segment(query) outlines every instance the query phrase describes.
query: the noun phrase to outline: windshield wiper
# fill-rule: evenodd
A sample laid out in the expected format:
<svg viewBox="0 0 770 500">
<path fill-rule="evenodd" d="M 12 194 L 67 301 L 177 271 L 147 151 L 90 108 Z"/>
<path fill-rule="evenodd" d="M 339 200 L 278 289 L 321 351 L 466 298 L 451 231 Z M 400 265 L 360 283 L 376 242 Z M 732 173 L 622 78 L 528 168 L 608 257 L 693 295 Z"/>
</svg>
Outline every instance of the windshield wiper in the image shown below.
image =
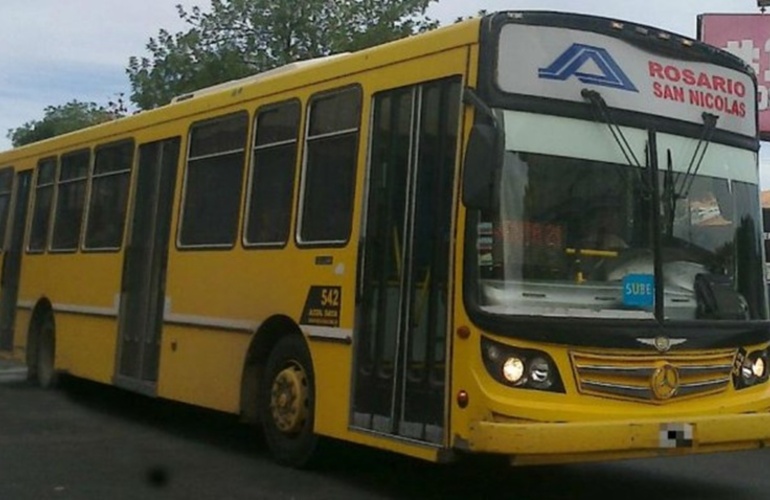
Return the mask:
<svg viewBox="0 0 770 500">
<path fill-rule="evenodd" d="M 702 115 L 704 123 L 700 138 L 686 171 L 683 175 L 674 173 L 671 149 L 667 149 L 667 166 L 664 179 L 663 196 L 665 214 L 666 232 L 669 237 L 673 237 L 673 227 L 678 201 L 689 196 L 689 192 L 703 162 L 716 126 L 718 116 L 704 112 Z M 681 186 L 677 187 L 681 176 Z"/>
<path fill-rule="evenodd" d="M 657 229 L 652 232 L 652 247 L 654 258 L 653 262 L 655 287 L 654 294 L 654 308 L 655 318 L 659 321 L 663 321 L 664 317 L 664 284 L 662 246 L 662 235 Z M 650 180 L 650 184 L 653 200 L 658 200 L 660 195 L 658 154 L 657 145 L 657 132 L 653 129 L 648 129 L 648 135 L 647 152 Z M 660 202 L 655 201 L 650 207 L 652 224 L 654 228 L 660 227 L 661 221 L 660 209 L 655 206 Z"/>
<path fill-rule="evenodd" d="M 608 106 L 599 92 L 585 88 L 581 92 L 581 96 L 591 104 L 595 112 L 595 118 L 607 125 L 616 143 L 619 147 L 626 160 L 629 165 L 640 169 L 643 167 L 641 163 L 638 159 L 619 125 L 613 119 Z M 642 186 L 642 193 L 645 197 L 649 197 L 652 191 L 651 186 L 645 182 L 641 174 L 637 174 L 637 178 Z M 620 174 L 627 180 L 628 176 L 625 171 L 619 169 Z"/>
<path fill-rule="evenodd" d="M 671 150 L 667 149 L 666 168 L 663 179 L 663 187 L 661 195 L 664 213 L 664 223 L 665 225 L 663 229 L 669 239 L 673 236 L 673 229 L 677 202 L 678 200 L 675 186 L 676 182 L 673 171 L 673 163 Z"/>
<path fill-rule="evenodd" d="M 633 166 L 642 167 L 629 143 L 619 126 L 613 120 L 607 105 L 600 93 L 596 91 L 584 88 L 581 92 L 581 96 L 592 104 L 594 108 L 597 112 L 601 121 L 607 124 L 613 137 L 620 148 L 628 163 Z"/>
<path fill-rule="evenodd" d="M 679 199 L 688 197 L 693 182 L 698 173 L 710 144 L 713 133 L 716 128 L 716 124 L 719 117 L 711 113 L 703 112 L 702 117 L 704 122 L 704 126 L 698 143 L 689 164 L 686 172 L 683 177 L 681 187 L 676 192 L 674 202 Z"/>
</svg>

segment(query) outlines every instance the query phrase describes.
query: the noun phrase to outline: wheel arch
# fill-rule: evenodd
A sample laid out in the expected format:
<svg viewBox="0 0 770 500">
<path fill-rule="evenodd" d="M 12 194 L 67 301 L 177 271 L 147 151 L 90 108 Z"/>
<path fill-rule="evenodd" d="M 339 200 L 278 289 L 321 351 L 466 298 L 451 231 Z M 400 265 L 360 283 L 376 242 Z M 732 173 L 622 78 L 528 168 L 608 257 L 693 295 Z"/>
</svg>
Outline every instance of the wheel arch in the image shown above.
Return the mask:
<svg viewBox="0 0 770 500">
<path fill-rule="evenodd" d="M 275 315 L 266 320 L 253 335 L 244 362 L 241 383 L 240 406 L 240 415 L 244 422 L 258 423 L 259 419 L 257 406 L 260 381 L 269 355 L 278 341 L 286 335 L 296 335 L 304 338 L 301 330 L 296 322 L 288 316 L 282 315 Z"/>
</svg>

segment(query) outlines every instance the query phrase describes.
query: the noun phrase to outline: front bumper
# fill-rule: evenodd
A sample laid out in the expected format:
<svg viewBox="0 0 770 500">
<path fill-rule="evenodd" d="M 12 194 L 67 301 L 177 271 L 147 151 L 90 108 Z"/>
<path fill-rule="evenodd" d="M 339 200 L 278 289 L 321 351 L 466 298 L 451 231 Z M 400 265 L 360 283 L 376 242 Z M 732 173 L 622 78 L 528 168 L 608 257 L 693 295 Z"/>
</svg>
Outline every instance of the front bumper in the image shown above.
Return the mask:
<svg viewBox="0 0 770 500">
<path fill-rule="evenodd" d="M 468 444 L 468 451 L 509 455 L 513 465 L 527 465 L 593 461 L 656 456 L 670 456 L 760 448 L 770 445 L 770 413 L 708 416 L 686 419 L 641 419 L 637 421 L 622 420 L 567 423 L 507 423 L 480 421 L 470 425 Z"/>
</svg>

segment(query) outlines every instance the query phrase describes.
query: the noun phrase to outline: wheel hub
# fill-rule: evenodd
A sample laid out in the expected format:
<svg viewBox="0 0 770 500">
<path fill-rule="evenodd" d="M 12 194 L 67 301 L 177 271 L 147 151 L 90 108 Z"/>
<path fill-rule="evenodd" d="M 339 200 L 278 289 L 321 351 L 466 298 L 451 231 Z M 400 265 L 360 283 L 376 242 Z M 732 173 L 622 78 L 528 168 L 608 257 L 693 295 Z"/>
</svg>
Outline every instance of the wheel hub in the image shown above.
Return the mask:
<svg viewBox="0 0 770 500">
<path fill-rule="evenodd" d="M 275 425 L 282 432 L 288 434 L 295 434 L 300 432 L 308 416 L 308 387 L 306 374 L 302 368 L 296 365 L 291 365 L 277 374 L 272 384 L 270 408 Z"/>
</svg>

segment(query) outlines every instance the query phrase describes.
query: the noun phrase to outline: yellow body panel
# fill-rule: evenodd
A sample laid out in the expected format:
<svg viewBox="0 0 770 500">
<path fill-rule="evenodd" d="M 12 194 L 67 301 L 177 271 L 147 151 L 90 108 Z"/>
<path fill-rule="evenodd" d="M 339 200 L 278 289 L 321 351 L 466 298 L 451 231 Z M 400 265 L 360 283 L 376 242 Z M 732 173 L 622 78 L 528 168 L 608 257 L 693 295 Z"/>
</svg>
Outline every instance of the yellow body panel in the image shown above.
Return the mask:
<svg viewBox="0 0 770 500">
<path fill-rule="evenodd" d="M 315 428 L 320 434 L 347 439 L 350 434 L 348 430 L 349 420 L 349 413 L 347 406 L 341 407 L 340 402 L 347 402 L 351 394 L 352 350 L 349 345 L 319 342 L 311 342 L 310 346 L 316 377 L 316 387 L 317 391 Z"/>
<path fill-rule="evenodd" d="M 509 454 L 514 465 L 525 465 L 652 456 L 671 456 L 718 451 L 731 451 L 764 447 L 770 444 L 770 412 L 758 414 L 737 414 L 703 417 L 691 417 L 684 420 L 688 426 L 688 432 L 692 432 L 692 443 L 682 448 L 669 448 L 661 445 L 661 435 L 671 426 L 679 425 L 681 420 L 650 419 L 618 420 L 599 420 L 583 423 L 519 423 L 515 424 L 484 422 L 474 423 L 470 429 L 468 447 L 470 451 Z"/>
<path fill-rule="evenodd" d="M 72 333 L 57 336 L 56 353 L 56 362 L 58 368 L 70 374 L 102 383 L 111 383 L 115 370 L 115 350 L 117 338 L 117 328 L 114 318 L 107 318 L 60 313 L 55 315 L 56 331 Z"/>
<path fill-rule="evenodd" d="M 16 313 L 14 329 L 17 333 L 14 338 L 14 345 L 13 350 L 10 354 L 11 358 L 21 361 L 26 362 L 28 336 L 26 334 L 21 335 L 17 332 L 28 332 L 30 327 L 30 323 L 32 315 L 31 309 L 18 307 Z"/>
<path fill-rule="evenodd" d="M 166 325 L 161 346 L 161 359 L 158 395 L 165 398 L 232 413 L 238 413 L 240 401 L 240 386 L 244 356 L 250 340 L 249 336 L 242 333 L 225 332 L 208 329 Z"/>
</svg>

